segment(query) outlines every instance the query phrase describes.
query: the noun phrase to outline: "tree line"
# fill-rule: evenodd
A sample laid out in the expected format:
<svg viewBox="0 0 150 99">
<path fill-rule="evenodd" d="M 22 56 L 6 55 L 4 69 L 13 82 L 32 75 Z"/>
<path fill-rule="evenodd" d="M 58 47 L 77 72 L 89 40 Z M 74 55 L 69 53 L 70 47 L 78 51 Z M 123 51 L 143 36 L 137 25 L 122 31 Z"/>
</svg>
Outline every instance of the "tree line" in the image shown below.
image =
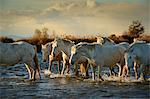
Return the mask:
<svg viewBox="0 0 150 99">
<path fill-rule="evenodd" d="M 150 42 L 150 35 L 146 34 L 144 34 L 144 27 L 141 23 L 140 21 L 136 20 L 131 23 L 131 25 L 129 25 L 128 30 L 123 33 L 121 34 L 123 35 L 118 36 L 114 34 L 110 35 L 108 38 L 112 39 L 115 43 L 125 42 L 132 43 L 134 39 L 135 38 L 139 40 L 143 40 L 147 42 Z M 54 31 L 51 35 L 49 35 L 48 30 L 48 28 L 42 28 L 41 30 L 39 29 L 35 29 L 34 34 L 31 38 L 28 38 L 16 40 L 17 41 L 25 41 L 29 43 L 37 46 L 38 50 L 39 53 L 41 50 L 41 44 L 45 44 L 54 40 L 54 39 L 56 36 Z M 96 42 L 96 36 L 89 36 L 87 35 L 82 37 L 78 37 L 73 35 L 63 35 L 63 38 L 71 40 L 75 42 L 76 43 L 83 42 L 87 42 L 91 43 L 92 42 Z M 11 43 L 16 41 L 11 38 L 0 36 L 0 41 L 7 43 Z M 101 36 L 100 34 L 99 36 Z"/>
</svg>

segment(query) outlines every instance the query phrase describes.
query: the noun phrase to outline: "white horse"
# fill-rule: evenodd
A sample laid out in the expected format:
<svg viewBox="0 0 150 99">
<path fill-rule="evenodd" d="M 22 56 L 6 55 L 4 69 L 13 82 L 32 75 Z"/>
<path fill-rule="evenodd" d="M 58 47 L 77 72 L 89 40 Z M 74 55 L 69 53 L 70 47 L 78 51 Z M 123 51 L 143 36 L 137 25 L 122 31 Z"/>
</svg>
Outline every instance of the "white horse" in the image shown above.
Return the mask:
<svg viewBox="0 0 150 99">
<path fill-rule="evenodd" d="M 38 72 L 38 76 L 40 77 L 40 67 L 38 63 L 38 58 L 37 56 L 36 47 L 31 45 L 31 44 L 24 42 L 7 43 L 4 43 L 0 42 L 0 65 L 3 66 L 12 66 L 19 63 L 22 64 L 20 63 L 24 63 L 28 71 L 29 75 L 29 79 L 34 79 L 35 81 L 36 77 L 34 76 L 36 76 L 36 72 Z"/>
<path fill-rule="evenodd" d="M 97 43 L 102 45 L 105 46 L 113 46 L 114 45 L 120 47 L 120 48 L 125 50 L 122 50 L 123 52 L 124 54 L 125 52 L 129 47 L 129 43 L 125 42 L 120 42 L 122 43 L 117 44 L 112 40 L 110 38 L 104 37 L 97 37 Z M 115 73 L 112 67 L 110 67 L 110 75 L 114 74 L 112 73 L 114 72 Z M 117 53 L 117 52 L 116 51 L 116 53 Z M 124 64 L 125 64 L 125 63 L 124 62 Z M 121 77 L 121 74 L 120 75 Z"/>
<path fill-rule="evenodd" d="M 63 63 L 63 68 L 61 74 L 65 74 L 64 73 L 67 67 L 67 73 L 69 73 L 70 69 L 70 65 L 69 61 L 71 54 L 71 48 L 74 44 L 75 46 L 74 42 L 73 42 L 69 40 L 58 38 L 56 38 L 53 43 L 52 48 L 53 46 L 52 51 L 51 57 L 52 55 L 52 57 L 56 57 L 59 53 L 62 53 Z M 84 74 L 85 77 L 85 73 L 87 77 L 88 75 L 88 74 L 86 70 L 87 70 L 87 66 L 88 62 L 85 60 L 81 60 L 77 63 L 81 65 L 80 66 L 81 74 Z M 78 74 L 76 70 L 75 74 L 77 77 Z"/>
<path fill-rule="evenodd" d="M 42 56 L 43 62 L 45 62 L 49 60 L 48 73 L 49 76 L 52 72 L 52 65 L 54 61 L 58 61 L 58 69 L 59 75 L 61 73 L 60 66 L 62 59 L 62 54 L 60 53 L 55 57 L 54 57 L 51 55 L 52 51 L 52 46 L 53 42 L 50 42 L 44 45 L 42 45 Z"/>
<path fill-rule="evenodd" d="M 98 66 L 98 76 L 102 81 L 103 79 L 100 74 L 101 74 L 101 67 L 104 66 L 108 66 L 113 67 L 116 63 L 120 64 L 120 74 L 121 74 L 124 64 L 124 49 L 122 49 L 122 48 L 115 45 L 109 46 L 104 46 L 100 44 L 96 43 L 91 43 L 93 44 L 86 43 L 88 44 L 83 44 L 77 48 L 71 51 L 74 51 L 72 55 L 71 56 L 70 60 L 71 64 L 75 64 L 75 62 L 79 59 L 83 57 L 87 59 L 89 64 L 92 66 L 92 72 L 93 70 L 92 77 L 94 81 L 95 79 L 95 67 Z"/>
<path fill-rule="evenodd" d="M 42 45 L 42 58 L 43 62 L 45 62 L 49 60 L 49 55 L 51 54 L 52 50 L 52 42 L 50 42 L 44 45 Z"/>
<path fill-rule="evenodd" d="M 80 64 L 80 70 L 82 74 L 84 77 L 88 77 L 89 76 L 88 71 L 88 64 L 89 66 L 88 61 L 85 57 L 82 57 L 80 58 L 75 62 L 74 67 L 75 71 L 75 75 L 78 75 L 78 69 L 77 65 Z M 74 49 L 76 49 L 82 45 L 87 43 L 85 42 L 81 42 L 71 47 L 71 55 L 73 55 L 74 53 Z M 69 63 L 71 63 L 71 60 L 69 60 Z M 73 56 L 71 56 L 71 57 L 72 57 Z"/>
<path fill-rule="evenodd" d="M 62 53 L 63 63 L 63 68 L 61 74 L 64 74 L 64 72 L 66 69 L 67 67 L 67 73 L 69 73 L 70 67 L 69 60 L 71 53 L 71 48 L 74 44 L 75 43 L 69 40 L 58 38 L 56 38 L 53 43 L 52 46 L 52 54 L 51 52 L 52 57 L 56 57 L 58 54 Z"/>
<path fill-rule="evenodd" d="M 146 73 L 145 75 L 146 71 L 145 73 L 146 69 L 144 68 L 148 68 L 147 70 L 150 71 L 150 67 L 149 67 L 150 65 L 150 43 L 139 42 L 131 44 L 125 55 L 125 59 L 126 65 L 128 68 L 130 73 L 131 68 L 132 69 L 134 69 L 136 79 L 138 79 L 140 76 L 141 74 L 141 76 L 145 81 L 145 77 Z M 137 69 L 140 68 L 140 71 L 138 75 L 137 70 Z"/>
</svg>

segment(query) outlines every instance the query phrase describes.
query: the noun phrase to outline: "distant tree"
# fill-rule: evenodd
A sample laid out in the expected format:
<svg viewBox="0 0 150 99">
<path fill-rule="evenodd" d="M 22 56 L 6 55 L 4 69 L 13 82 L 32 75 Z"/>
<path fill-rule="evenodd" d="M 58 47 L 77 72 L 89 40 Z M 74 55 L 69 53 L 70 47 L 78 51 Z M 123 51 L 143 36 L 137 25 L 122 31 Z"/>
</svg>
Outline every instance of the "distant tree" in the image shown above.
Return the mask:
<svg viewBox="0 0 150 99">
<path fill-rule="evenodd" d="M 56 36 L 56 31 L 54 29 L 52 32 L 51 38 L 55 38 Z"/>
<path fill-rule="evenodd" d="M 33 37 L 34 38 L 42 40 L 43 39 L 48 39 L 49 37 L 48 32 L 48 28 L 44 28 L 46 27 L 42 28 L 42 30 L 36 29 L 35 30 Z"/>
<path fill-rule="evenodd" d="M 135 38 L 139 37 L 139 35 L 144 33 L 144 27 L 141 23 L 140 21 L 136 20 L 137 21 L 133 21 L 131 25 L 129 26 L 128 33 L 129 36 Z"/>
<path fill-rule="evenodd" d="M 0 36 L 0 41 L 4 43 L 13 43 L 15 41 L 11 38 L 9 38 L 4 36 Z"/>
<path fill-rule="evenodd" d="M 35 31 L 33 37 L 33 38 L 40 39 L 42 34 L 42 33 L 39 29 L 35 29 Z"/>
<path fill-rule="evenodd" d="M 42 30 L 42 38 L 44 38 L 44 39 L 49 37 L 48 32 L 48 28 L 45 28 L 45 26 Z"/>
</svg>

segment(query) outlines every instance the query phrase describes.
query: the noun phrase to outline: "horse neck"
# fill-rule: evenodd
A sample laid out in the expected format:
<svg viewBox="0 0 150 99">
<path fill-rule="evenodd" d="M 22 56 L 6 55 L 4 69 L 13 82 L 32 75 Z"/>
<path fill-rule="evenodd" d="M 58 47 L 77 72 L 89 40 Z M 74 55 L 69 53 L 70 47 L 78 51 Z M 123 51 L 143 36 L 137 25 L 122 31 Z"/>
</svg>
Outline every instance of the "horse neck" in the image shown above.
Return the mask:
<svg viewBox="0 0 150 99">
<path fill-rule="evenodd" d="M 48 49 L 48 54 L 51 55 L 52 51 L 52 45 L 49 45 L 47 49 Z"/>
<path fill-rule="evenodd" d="M 97 44 L 92 45 L 88 46 L 85 48 L 87 50 L 85 51 L 87 56 L 89 59 L 93 59 L 94 58 L 94 54 L 96 50 L 97 46 Z"/>
<path fill-rule="evenodd" d="M 64 46 L 62 49 L 62 50 L 67 56 L 71 56 L 71 48 L 74 44 L 70 42 L 70 43 L 66 45 L 65 43 Z"/>
</svg>

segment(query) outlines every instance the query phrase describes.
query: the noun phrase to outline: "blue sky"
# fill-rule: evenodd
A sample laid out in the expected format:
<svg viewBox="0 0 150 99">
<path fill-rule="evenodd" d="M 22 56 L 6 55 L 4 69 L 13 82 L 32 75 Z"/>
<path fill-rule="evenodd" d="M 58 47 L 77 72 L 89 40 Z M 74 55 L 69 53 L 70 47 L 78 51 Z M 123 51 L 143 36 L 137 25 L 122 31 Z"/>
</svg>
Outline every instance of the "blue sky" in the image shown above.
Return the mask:
<svg viewBox="0 0 150 99">
<path fill-rule="evenodd" d="M 34 31 L 36 28 L 40 29 L 44 27 L 46 27 L 49 29 L 49 33 L 52 33 L 52 31 L 56 31 L 57 35 L 68 34 L 81 35 L 85 35 L 87 34 L 107 36 L 113 34 L 117 34 L 119 35 L 128 29 L 129 23 L 130 25 L 133 20 L 140 20 L 143 24 L 145 27 L 145 31 L 146 33 L 150 33 L 150 28 L 149 30 L 150 25 L 149 21 L 150 15 L 149 11 L 150 1 L 148 0 L 94 0 L 0 0 L 0 35 L 11 36 L 28 37 L 33 35 Z"/>
</svg>

